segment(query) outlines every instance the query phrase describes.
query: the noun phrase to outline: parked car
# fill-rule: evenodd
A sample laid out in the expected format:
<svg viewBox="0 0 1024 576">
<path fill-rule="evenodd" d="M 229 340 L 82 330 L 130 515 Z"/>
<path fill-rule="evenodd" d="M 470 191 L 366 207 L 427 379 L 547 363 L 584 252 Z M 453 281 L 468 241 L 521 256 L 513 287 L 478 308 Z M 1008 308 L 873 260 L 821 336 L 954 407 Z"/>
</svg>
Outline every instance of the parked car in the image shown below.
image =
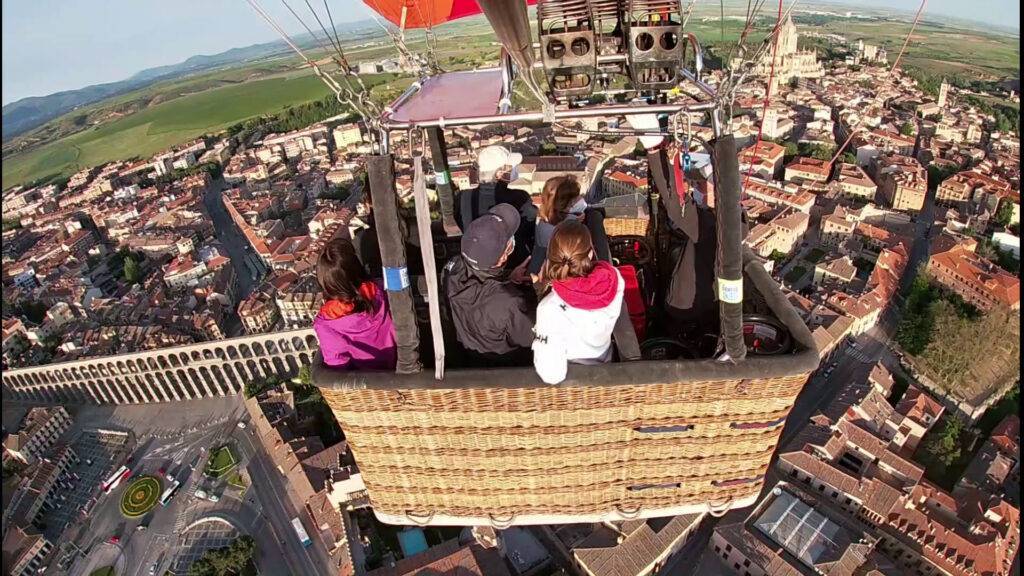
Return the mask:
<svg viewBox="0 0 1024 576">
<path fill-rule="evenodd" d="M 246 423 L 242 421 L 240 421 L 237 423 L 237 427 L 240 429 L 245 429 L 246 427 Z"/>
<path fill-rule="evenodd" d="M 108 543 L 113 544 L 118 544 L 120 541 L 120 537 L 116 535 L 112 535 L 108 540 Z"/>
</svg>

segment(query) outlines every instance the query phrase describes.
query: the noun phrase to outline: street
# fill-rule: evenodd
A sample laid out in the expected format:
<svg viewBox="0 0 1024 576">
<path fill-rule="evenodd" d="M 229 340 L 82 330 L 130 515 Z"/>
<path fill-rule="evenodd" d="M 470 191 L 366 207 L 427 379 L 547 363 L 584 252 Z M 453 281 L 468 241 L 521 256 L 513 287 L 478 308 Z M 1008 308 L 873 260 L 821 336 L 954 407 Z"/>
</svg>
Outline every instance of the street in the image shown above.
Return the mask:
<svg viewBox="0 0 1024 576">
<path fill-rule="evenodd" d="M 227 252 L 235 272 L 236 282 L 236 302 L 240 302 L 248 296 L 257 285 L 256 277 L 264 268 L 258 257 L 251 249 L 249 244 L 227 212 L 222 201 L 223 180 L 217 179 L 212 182 L 203 197 L 204 205 L 213 222 L 216 236 Z M 241 328 L 236 311 L 232 310 L 225 333 L 229 336 L 236 335 Z"/>
<path fill-rule="evenodd" d="M 283 476 L 271 463 L 262 446 L 249 433 L 241 434 L 245 441 L 239 442 L 239 446 L 251 456 L 249 471 L 252 479 L 252 486 L 263 506 L 262 520 L 269 530 L 263 531 L 268 534 L 272 533 L 277 542 L 270 548 L 264 548 L 263 557 L 274 551 L 280 551 L 280 556 L 284 558 L 292 575 L 321 574 L 329 574 L 330 559 L 322 541 L 318 536 L 318 532 L 309 526 L 307 513 L 297 513 L 286 496 L 287 490 Z M 302 546 L 292 528 L 291 519 L 300 516 L 313 543 L 307 548 Z M 265 572 L 276 574 L 281 572 Z"/>
</svg>

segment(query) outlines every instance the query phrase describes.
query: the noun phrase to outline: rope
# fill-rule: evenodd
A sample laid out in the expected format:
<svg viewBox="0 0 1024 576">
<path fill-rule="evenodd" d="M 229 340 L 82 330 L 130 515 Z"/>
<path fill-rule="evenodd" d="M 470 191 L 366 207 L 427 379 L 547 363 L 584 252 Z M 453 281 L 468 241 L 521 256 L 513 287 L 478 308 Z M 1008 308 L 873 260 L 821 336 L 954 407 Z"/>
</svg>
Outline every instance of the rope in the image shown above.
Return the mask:
<svg viewBox="0 0 1024 576">
<path fill-rule="evenodd" d="M 890 76 L 896 69 L 906 49 L 919 21 L 921 15 L 926 4 L 927 0 L 922 0 L 914 19 L 910 30 L 893 65 L 890 70 Z"/>
<path fill-rule="evenodd" d="M 690 0 L 683 14 L 680 28 L 684 30 L 690 18 L 691 14 L 697 0 Z"/>
<path fill-rule="evenodd" d="M 774 41 L 772 45 L 772 53 L 769 77 L 762 111 L 762 119 L 759 125 L 758 131 L 754 146 L 748 158 L 748 168 L 741 191 L 745 190 L 753 171 L 753 159 L 756 155 L 758 146 L 761 142 L 763 133 L 764 121 L 770 102 L 771 93 L 774 82 L 776 58 L 783 12 L 783 0 L 778 0 L 778 12 L 776 25 L 774 31 Z"/>
<path fill-rule="evenodd" d="M 890 82 L 894 82 L 894 74 L 908 44 L 919 21 L 925 7 L 927 0 L 922 0 L 916 13 L 914 19 L 899 53 L 891 68 L 888 78 Z M 856 134 L 864 130 L 861 126 L 850 133 L 843 145 L 838 148 L 835 154 L 828 164 L 829 168 L 833 165 L 840 156 Z"/>
<path fill-rule="evenodd" d="M 323 81 L 339 101 L 351 107 L 353 111 L 360 115 L 367 124 L 372 124 L 373 119 L 364 106 L 369 104 L 372 109 L 376 107 L 365 94 L 365 88 L 359 79 L 360 86 L 364 89 L 362 97 L 354 92 L 346 77 L 346 87 L 342 86 L 334 77 L 322 70 L 316 62 L 308 57 L 296 44 L 277 22 L 260 6 L 257 0 L 246 0 L 251 7 L 272 27 L 301 59 L 312 69 L 315 75 Z M 302 18 L 291 8 L 285 0 L 281 0 L 286 7 L 314 39 L 323 47 L 323 42 L 306 24 Z M 342 59 L 345 56 L 341 52 Z"/>
</svg>

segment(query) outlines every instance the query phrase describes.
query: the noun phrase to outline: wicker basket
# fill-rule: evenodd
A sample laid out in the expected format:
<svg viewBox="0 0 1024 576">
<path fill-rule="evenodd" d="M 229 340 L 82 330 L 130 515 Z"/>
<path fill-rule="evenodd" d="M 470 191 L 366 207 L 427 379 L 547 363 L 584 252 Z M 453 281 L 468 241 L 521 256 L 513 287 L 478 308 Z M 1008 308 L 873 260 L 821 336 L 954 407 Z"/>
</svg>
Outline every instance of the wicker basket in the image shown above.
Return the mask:
<svg viewBox="0 0 1024 576">
<path fill-rule="evenodd" d="M 611 217 L 604 219 L 604 225 L 606 233 L 609 237 L 624 236 L 647 236 L 650 228 L 650 218 L 621 217 Z"/>
<path fill-rule="evenodd" d="M 758 261 L 750 260 L 746 267 L 748 284 L 762 296 L 770 309 L 791 331 L 799 350 L 784 357 L 750 357 L 736 366 L 712 361 L 642 361 L 594 366 L 571 366 L 568 380 L 554 387 L 541 383 L 531 369 L 450 370 L 440 382 L 427 373 L 412 375 L 339 373 L 315 365 L 314 378 L 341 425 L 356 458 L 375 513 L 383 521 L 396 524 L 495 525 L 588 522 L 674 515 L 750 505 L 756 500 L 790 407 L 819 360 L 811 335 Z"/>
</svg>

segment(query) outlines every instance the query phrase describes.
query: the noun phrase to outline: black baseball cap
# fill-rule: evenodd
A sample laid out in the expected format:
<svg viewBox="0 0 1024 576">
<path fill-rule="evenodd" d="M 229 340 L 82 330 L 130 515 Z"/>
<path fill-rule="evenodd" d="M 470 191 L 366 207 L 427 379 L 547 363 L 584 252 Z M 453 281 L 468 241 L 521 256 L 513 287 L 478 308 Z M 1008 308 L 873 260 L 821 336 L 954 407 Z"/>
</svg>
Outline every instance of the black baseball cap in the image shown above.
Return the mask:
<svg viewBox="0 0 1024 576">
<path fill-rule="evenodd" d="M 520 224 L 520 215 L 518 210 L 511 205 L 503 203 L 494 206 L 485 214 L 472 221 L 464 232 L 461 241 L 461 251 L 463 256 L 472 267 L 479 270 L 487 270 L 495 267 L 507 248 L 509 240 L 513 237 Z"/>
</svg>

